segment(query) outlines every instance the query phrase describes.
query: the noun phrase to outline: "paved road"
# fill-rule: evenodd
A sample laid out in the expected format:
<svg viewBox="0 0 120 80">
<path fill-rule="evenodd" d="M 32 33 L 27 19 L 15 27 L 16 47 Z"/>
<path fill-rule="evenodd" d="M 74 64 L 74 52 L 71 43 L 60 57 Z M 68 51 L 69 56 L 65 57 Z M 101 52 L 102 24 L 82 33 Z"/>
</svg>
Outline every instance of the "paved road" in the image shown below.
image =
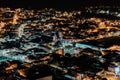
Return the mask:
<svg viewBox="0 0 120 80">
<path fill-rule="evenodd" d="M 64 69 L 60 67 L 53 64 L 48 65 L 54 68 L 58 69 L 66 73 L 69 71 L 66 69 Z"/>
</svg>

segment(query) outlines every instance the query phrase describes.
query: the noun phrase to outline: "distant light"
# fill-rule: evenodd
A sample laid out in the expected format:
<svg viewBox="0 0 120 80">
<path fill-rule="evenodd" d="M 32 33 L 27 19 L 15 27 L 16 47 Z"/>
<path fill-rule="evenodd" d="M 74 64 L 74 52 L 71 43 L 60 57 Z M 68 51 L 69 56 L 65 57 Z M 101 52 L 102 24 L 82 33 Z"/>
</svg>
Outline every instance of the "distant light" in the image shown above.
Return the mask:
<svg viewBox="0 0 120 80">
<path fill-rule="evenodd" d="M 120 75 L 120 67 L 115 67 L 115 73 L 116 75 Z"/>
</svg>

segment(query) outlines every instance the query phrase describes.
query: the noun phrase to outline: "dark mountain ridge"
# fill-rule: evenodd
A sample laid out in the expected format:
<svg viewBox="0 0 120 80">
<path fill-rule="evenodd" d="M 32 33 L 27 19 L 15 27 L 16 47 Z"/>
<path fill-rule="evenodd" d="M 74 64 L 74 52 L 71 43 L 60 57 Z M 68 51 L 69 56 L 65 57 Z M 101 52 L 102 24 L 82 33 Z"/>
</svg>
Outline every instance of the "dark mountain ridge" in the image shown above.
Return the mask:
<svg viewBox="0 0 120 80">
<path fill-rule="evenodd" d="M 0 0 L 0 7 L 9 7 L 16 8 L 20 7 L 25 8 L 37 8 L 35 9 L 40 8 L 53 8 L 68 9 L 73 9 L 82 7 L 91 6 L 109 6 L 113 7 L 113 6 L 115 7 L 120 6 L 120 0 Z"/>
</svg>

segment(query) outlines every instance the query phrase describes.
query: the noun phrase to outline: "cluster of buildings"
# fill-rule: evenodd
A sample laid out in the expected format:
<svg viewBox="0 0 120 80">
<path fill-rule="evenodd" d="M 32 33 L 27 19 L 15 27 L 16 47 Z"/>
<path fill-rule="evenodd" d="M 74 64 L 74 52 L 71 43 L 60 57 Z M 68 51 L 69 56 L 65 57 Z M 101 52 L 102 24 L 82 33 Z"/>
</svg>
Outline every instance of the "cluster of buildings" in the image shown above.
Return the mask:
<svg viewBox="0 0 120 80">
<path fill-rule="evenodd" d="M 110 17 L 115 15 L 109 13 L 109 8 L 106 13 L 104 10 L 98 8 L 97 10 L 93 8 L 85 8 L 84 10 L 66 11 L 61 11 L 52 9 L 47 9 L 47 8 L 39 10 L 35 10 L 19 8 L 17 9 L 4 8 L 0 8 L 0 64 L 0 79 L 5 80 L 61 80 L 102 80 L 106 79 L 111 80 L 120 80 L 120 49 L 119 51 L 120 45 L 120 20 L 118 20 L 119 16 L 118 17 L 119 12 L 115 12 L 118 18 L 114 19 L 105 17 L 98 17 L 102 14 L 106 15 Z M 112 40 L 115 40 L 115 45 L 114 42 L 109 45 Z M 117 46 L 117 48 L 113 47 Z M 108 47 L 103 47 L 106 46 Z"/>
</svg>

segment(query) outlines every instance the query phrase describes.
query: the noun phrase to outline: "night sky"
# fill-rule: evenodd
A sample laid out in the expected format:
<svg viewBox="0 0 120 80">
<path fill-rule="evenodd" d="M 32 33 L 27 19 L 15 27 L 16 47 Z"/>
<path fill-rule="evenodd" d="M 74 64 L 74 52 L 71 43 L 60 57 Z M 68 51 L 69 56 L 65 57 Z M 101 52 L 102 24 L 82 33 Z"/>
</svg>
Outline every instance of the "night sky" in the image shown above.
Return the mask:
<svg viewBox="0 0 120 80">
<path fill-rule="evenodd" d="M 67 9 L 71 8 L 75 8 L 87 6 L 120 6 L 120 0 L 0 0 L 0 7 L 9 7 L 7 6 L 12 7 L 17 7 L 32 8 L 47 8 L 45 7 L 50 8 L 67 8 L 65 9 L 69 8 Z"/>
</svg>

